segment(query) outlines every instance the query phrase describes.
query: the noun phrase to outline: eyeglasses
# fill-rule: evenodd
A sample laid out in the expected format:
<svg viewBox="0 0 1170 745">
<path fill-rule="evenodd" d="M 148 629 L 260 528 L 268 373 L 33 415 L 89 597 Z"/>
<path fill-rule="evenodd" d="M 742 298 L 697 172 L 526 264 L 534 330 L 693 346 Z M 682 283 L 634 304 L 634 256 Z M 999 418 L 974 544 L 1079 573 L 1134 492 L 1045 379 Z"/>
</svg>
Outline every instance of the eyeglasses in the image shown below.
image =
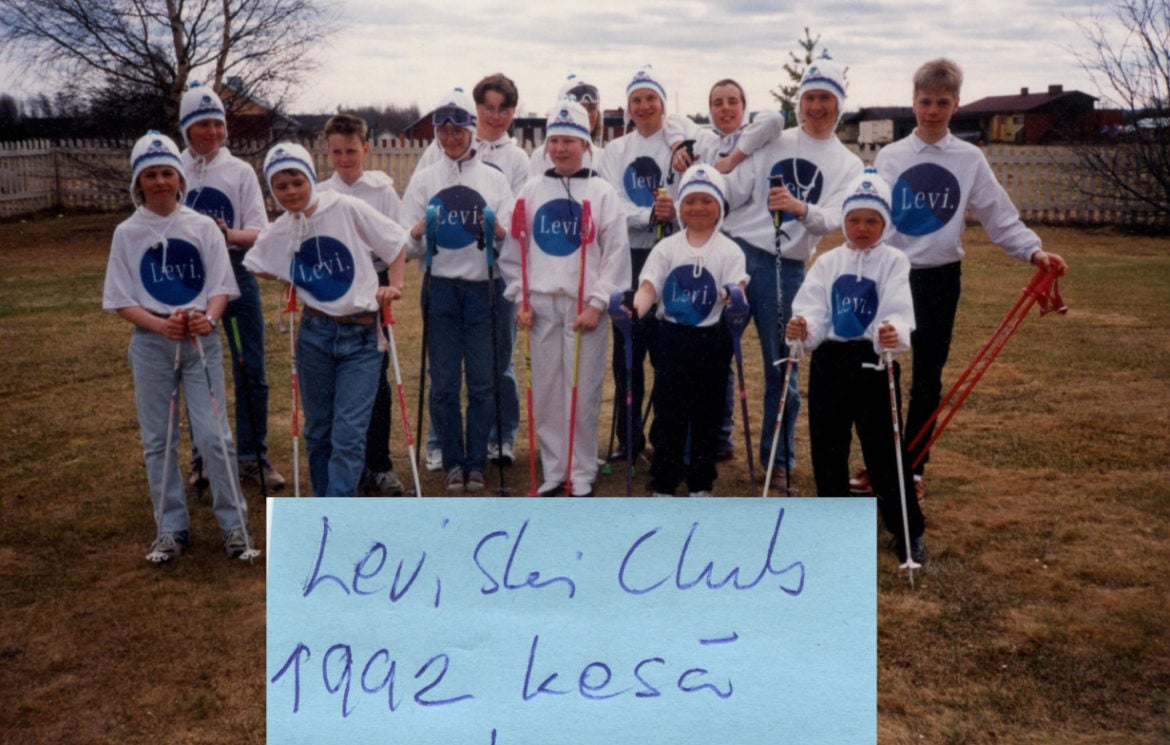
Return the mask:
<svg viewBox="0 0 1170 745">
<path fill-rule="evenodd" d="M 456 106 L 444 106 L 435 110 L 432 116 L 432 122 L 435 128 L 439 128 L 447 124 L 451 124 L 457 127 L 464 127 L 476 124 L 476 117 L 468 111 Z"/>
<path fill-rule="evenodd" d="M 478 104 L 477 107 L 482 110 L 485 114 L 489 114 L 495 116 L 500 116 L 508 114 L 514 110 L 514 106 L 491 106 L 484 104 Z"/>
<path fill-rule="evenodd" d="M 593 103 L 595 104 L 599 102 L 599 95 L 597 87 L 586 84 L 581 84 L 567 91 L 567 95 L 571 96 L 580 103 Z"/>
</svg>

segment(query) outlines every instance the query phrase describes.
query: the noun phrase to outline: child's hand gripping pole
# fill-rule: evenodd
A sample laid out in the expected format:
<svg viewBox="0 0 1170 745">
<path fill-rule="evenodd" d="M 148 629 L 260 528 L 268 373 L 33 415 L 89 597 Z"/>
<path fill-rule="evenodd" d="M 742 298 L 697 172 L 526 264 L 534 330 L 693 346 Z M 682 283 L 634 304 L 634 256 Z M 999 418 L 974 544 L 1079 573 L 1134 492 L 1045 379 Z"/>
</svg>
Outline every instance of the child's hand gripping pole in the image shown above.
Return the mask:
<svg viewBox="0 0 1170 745">
<path fill-rule="evenodd" d="M 516 201 L 512 215 L 511 236 L 519 245 L 522 284 L 521 301 L 522 312 L 530 320 L 524 326 L 525 389 L 529 451 L 528 455 L 530 484 L 528 496 L 533 497 L 538 496 L 538 488 L 536 472 L 536 455 L 537 443 L 535 434 L 531 360 L 531 312 L 527 261 L 528 249 L 528 232 L 525 200 L 521 198 Z"/>
<path fill-rule="evenodd" d="M 738 390 L 744 429 L 744 436 L 747 455 L 750 484 L 755 484 L 753 448 L 751 441 L 750 428 L 741 345 L 741 336 L 750 318 L 750 309 L 741 287 L 735 284 L 726 284 L 728 303 L 723 312 L 723 319 L 727 326 L 731 335 L 737 371 Z"/>
<path fill-rule="evenodd" d="M 789 349 L 789 356 L 775 361 L 773 365 L 785 364 L 785 370 L 780 391 L 780 397 L 769 458 L 766 471 L 766 477 L 761 497 L 767 497 L 770 485 L 780 434 L 782 428 L 788 395 L 788 388 L 793 370 L 796 364 L 803 356 L 803 341 L 789 338 L 787 341 Z"/>
<path fill-rule="evenodd" d="M 395 322 L 392 310 L 392 305 L 388 303 L 382 307 L 383 328 L 393 367 L 397 392 L 403 427 L 403 431 L 407 441 L 408 453 L 411 465 L 416 497 L 422 497 L 415 443 L 411 433 L 411 427 L 407 409 L 407 405 L 393 330 Z"/>
<path fill-rule="evenodd" d="M 288 284 L 285 290 L 285 296 L 286 304 L 281 316 L 288 314 L 289 337 L 291 406 L 291 428 L 293 449 L 292 453 L 293 467 L 294 497 L 300 497 L 299 440 L 300 429 L 299 420 L 299 383 L 297 369 L 295 329 L 296 325 L 297 299 L 295 284 Z"/>
<path fill-rule="evenodd" d="M 899 567 L 908 570 L 909 587 L 914 588 L 913 570 L 922 567 L 912 557 L 911 541 L 908 520 L 907 494 L 903 467 L 902 446 L 894 368 L 895 353 L 892 349 L 884 348 L 881 354 L 881 362 L 876 364 L 864 363 L 863 367 L 878 370 L 886 369 L 887 375 L 895 453 L 895 459 L 898 477 L 899 491 L 902 521 L 904 561 Z"/>
<path fill-rule="evenodd" d="M 627 496 L 632 496 L 633 465 L 634 461 L 633 442 L 633 397 L 631 381 L 633 366 L 633 352 L 632 335 L 633 315 L 630 309 L 633 305 L 633 291 L 628 290 L 614 292 L 609 299 L 608 313 L 616 329 L 625 339 L 624 349 L 625 355 L 626 394 L 627 430 L 626 444 L 627 448 L 626 459 L 626 472 Z"/>
</svg>

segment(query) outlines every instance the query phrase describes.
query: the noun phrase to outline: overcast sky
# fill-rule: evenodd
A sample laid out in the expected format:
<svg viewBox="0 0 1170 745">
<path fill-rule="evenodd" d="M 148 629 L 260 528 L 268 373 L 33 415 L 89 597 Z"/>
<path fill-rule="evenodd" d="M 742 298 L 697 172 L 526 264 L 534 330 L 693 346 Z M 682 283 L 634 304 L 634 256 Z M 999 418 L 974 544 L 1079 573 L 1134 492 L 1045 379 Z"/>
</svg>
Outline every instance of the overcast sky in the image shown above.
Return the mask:
<svg viewBox="0 0 1170 745">
<path fill-rule="evenodd" d="M 967 74 L 961 101 L 969 103 L 986 96 L 1045 90 L 1052 83 L 1098 95 L 1070 49 L 1087 48 L 1076 22 L 1088 19 L 1094 3 L 1084 0 L 917 0 L 783 2 L 779 0 L 648 0 L 583 0 L 571 3 L 477 0 L 436 1 L 336 0 L 343 29 L 317 48 L 321 68 L 311 75 L 290 109 L 294 113 L 327 113 L 339 106 L 416 104 L 426 112 L 444 91 L 459 84 L 469 91 L 480 77 L 498 70 L 514 78 L 521 92 L 519 112 L 545 114 L 565 76 L 572 72 L 599 86 L 605 107 L 622 105 L 625 86 L 638 66 L 651 63 L 668 90 L 668 110 L 688 114 L 706 111 L 710 83 L 727 76 L 738 80 L 746 90 L 750 109 L 777 108 L 769 92 L 787 80 L 782 68 L 807 26 L 840 64 L 848 67 L 849 93 L 846 109 L 877 105 L 910 105 L 912 72 L 922 62 L 945 54 L 959 63 Z M 0 62 L 0 91 L 26 97 L 38 92 L 36 76 Z"/>
<path fill-rule="evenodd" d="M 639 65 L 652 64 L 667 88 L 669 110 L 687 114 L 707 110 L 707 92 L 712 82 L 729 76 L 744 85 L 750 108 L 774 108 L 769 91 L 786 81 L 782 67 L 808 27 L 839 63 L 848 67 L 849 97 L 846 107 L 910 104 L 912 71 L 922 62 L 945 54 L 965 69 L 964 102 L 1057 84 L 1097 95 L 1069 48 L 1085 49 L 1077 23 L 1088 18 L 1093 4 L 1079 0 L 873 1 L 823 0 L 799 3 L 759 0 L 704 2 L 693 0 L 588 0 L 572 3 L 522 3 L 485 0 L 387 2 L 383 0 L 344 0 L 340 7 L 345 28 L 321 51 L 322 69 L 311 79 L 294 110 L 327 112 L 341 105 L 417 104 L 426 112 L 444 90 L 459 84 L 469 90 L 485 74 L 500 71 L 515 79 L 521 93 L 520 113 L 546 112 L 566 74 L 572 72 L 600 86 L 603 106 L 621 105 L 625 86 Z"/>
</svg>

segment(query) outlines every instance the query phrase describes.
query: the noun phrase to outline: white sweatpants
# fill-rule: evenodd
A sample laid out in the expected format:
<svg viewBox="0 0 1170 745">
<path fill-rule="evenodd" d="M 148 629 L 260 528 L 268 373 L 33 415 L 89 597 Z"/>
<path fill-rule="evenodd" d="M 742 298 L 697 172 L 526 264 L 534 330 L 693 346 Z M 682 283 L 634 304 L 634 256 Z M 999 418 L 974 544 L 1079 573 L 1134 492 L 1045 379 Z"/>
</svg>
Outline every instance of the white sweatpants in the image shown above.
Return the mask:
<svg viewBox="0 0 1170 745">
<path fill-rule="evenodd" d="M 608 361 L 608 321 L 603 317 L 597 328 L 581 334 L 579 355 L 575 353 L 575 334 L 572 328 L 577 315 L 575 297 L 534 293 L 530 299 L 534 319 L 531 334 L 532 379 L 535 423 L 540 450 L 544 481 L 539 490 L 546 491 L 565 481 L 568 470 L 568 447 L 573 381 L 574 357 L 579 360 L 576 419 L 573 446 L 571 484 L 573 494 L 585 494 L 590 490 L 597 474 L 598 426 L 603 385 Z"/>
</svg>

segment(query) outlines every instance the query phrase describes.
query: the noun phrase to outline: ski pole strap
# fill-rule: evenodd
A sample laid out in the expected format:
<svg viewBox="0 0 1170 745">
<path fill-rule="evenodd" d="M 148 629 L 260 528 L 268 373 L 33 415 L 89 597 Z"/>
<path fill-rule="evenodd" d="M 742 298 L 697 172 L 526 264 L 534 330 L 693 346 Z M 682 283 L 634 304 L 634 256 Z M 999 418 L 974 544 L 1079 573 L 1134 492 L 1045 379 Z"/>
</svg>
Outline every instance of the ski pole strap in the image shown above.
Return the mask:
<svg viewBox="0 0 1170 745">
<path fill-rule="evenodd" d="M 742 289 L 736 284 L 730 283 L 724 286 L 730 300 L 723 310 L 723 319 L 733 336 L 738 338 L 742 333 L 748 322 L 750 309 Z"/>
<path fill-rule="evenodd" d="M 1050 270 L 1046 272 L 1042 267 L 1037 272 L 1029 286 L 1029 291 L 1033 296 L 1039 306 L 1041 316 L 1054 311 L 1062 315 L 1066 313 L 1068 309 L 1059 292 L 1057 272 Z"/>
</svg>

